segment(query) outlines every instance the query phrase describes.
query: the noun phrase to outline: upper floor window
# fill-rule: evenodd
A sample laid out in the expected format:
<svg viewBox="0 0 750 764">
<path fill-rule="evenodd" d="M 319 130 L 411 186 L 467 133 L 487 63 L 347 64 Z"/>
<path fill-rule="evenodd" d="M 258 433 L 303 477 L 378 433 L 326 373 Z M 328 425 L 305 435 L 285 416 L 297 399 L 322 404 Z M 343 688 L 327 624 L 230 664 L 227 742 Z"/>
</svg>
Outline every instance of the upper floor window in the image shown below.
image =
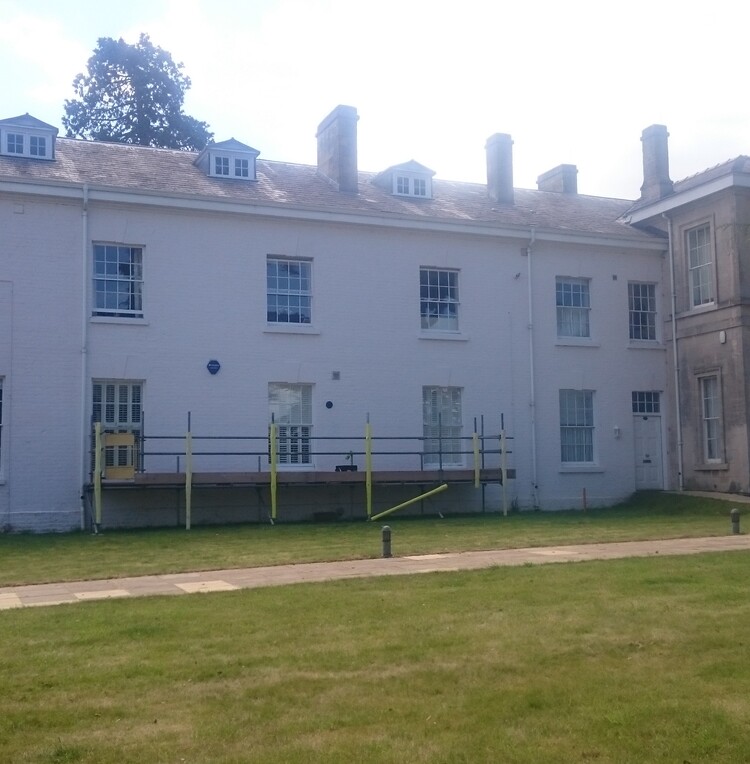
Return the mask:
<svg viewBox="0 0 750 764">
<path fill-rule="evenodd" d="M 31 135 L 29 139 L 29 152 L 31 156 L 40 157 L 46 157 L 47 153 L 46 146 L 46 138 L 44 137 Z"/>
<path fill-rule="evenodd" d="M 458 289 L 458 272 L 453 270 L 446 270 L 434 268 L 420 268 L 420 306 L 421 328 L 427 330 L 458 331 L 459 294 Z"/>
<path fill-rule="evenodd" d="M 311 277 L 311 262 L 307 260 L 300 260 L 272 257 L 267 258 L 267 319 L 268 323 L 293 324 L 310 324 L 312 292 Z"/>
<path fill-rule="evenodd" d="M 559 394 L 561 451 L 561 462 L 566 463 L 592 463 L 594 459 L 594 426 L 593 391 L 587 390 L 560 389 Z"/>
<path fill-rule="evenodd" d="M 556 284 L 557 331 L 558 337 L 571 337 L 586 338 L 590 337 L 590 291 L 588 279 L 577 278 L 557 277 Z"/>
<path fill-rule="evenodd" d="M 143 256 L 143 248 L 110 244 L 94 244 L 94 306 L 93 315 L 134 318 L 143 318 L 142 298 L 143 288 L 142 264 Z"/>
<path fill-rule="evenodd" d="M 194 164 L 200 168 L 209 176 L 225 178 L 233 178 L 256 181 L 256 159 L 259 154 L 257 150 L 234 139 L 229 140 L 210 144 L 203 149 L 195 159 Z"/>
<path fill-rule="evenodd" d="M 0 120 L 0 154 L 8 156 L 50 160 L 54 160 L 54 150 L 55 140 L 58 129 L 33 117 L 28 114 L 12 118 Z"/>
<path fill-rule="evenodd" d="M 629 336 L 631 340 L 656 340 L 656 301 L 655 284 L 630 282 L 628 286 L 629 312 Z"/>
<path fill-rule="evenodd" d="M 686 244 L 688 259 L 689 282 L 690 292 L 690 307 L 697 307 L 715 302 L 714 267 L 710 235 L 710 225 L 705 225 L 686 231 Z"/>
<path fill-rule="evenodd" d="M 234 173 L 235 177 L 241 177 L 245 178 L 249 177 L 249 160 L 245 159 L 234 159 Z"/>
<path fill-rule="evenodd" d="M 8 133 L 6 137 L 7 145 L 7 152 L 10 154 L 24 154 L 24 137 L 22 134 L 12 133 Z"/>
<path fill-rule="evenodd" d="M 216 156 L 215 159 L 215 175 L 229 176 L 229 157 Z"/>
<path fill-rule="evenodd" d="M 431 195 L 429 192 L 430 179 L 423 177 L 416 177 L 412 175 L 406 175 L 394 174 L 394 193 L 398 195 L 425 198 Z"/>
</svg>

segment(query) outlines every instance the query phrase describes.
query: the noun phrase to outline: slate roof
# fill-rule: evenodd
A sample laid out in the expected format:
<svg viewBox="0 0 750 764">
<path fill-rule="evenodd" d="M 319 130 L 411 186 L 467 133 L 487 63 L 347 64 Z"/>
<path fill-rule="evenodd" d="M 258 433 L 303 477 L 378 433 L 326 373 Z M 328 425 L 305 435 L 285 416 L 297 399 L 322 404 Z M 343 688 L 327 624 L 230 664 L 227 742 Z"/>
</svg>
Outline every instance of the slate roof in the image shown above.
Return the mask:
<svg viewBox="0 0 750 764">
<path fill-rule="evenodd" d="M 741 155 L 699 172 L 673 183 L 673 193 L 662 198 L 668 199 L 678 194 L 700 186 L 722 177 L 735 174 L 750 174 L 750 157 Z M 636 200 L 627 212 L 635 212 L 662 201 L 662 199 L 646 199 L 648 200 Z"/>
<path fill-rule="evenodd" d="M 620 238 L 633 243 L 651 241 L 654 237 L 617 220 L 632 206 L 632 201 L 610 198 L 522 189 L 516 189 L 514 205 L 491 202 L 484 184 L 433 179 L 433 199 L 424 199 L 396 196 L 372 183 L 379 173 L 359 172 L 359 192 L 355 194 L 340 192 L 312 166 L 257 159 L 257 182 L 210 177 L 193 164 L 197 153 L 120 144 L 61 138 L 56 141 L 56 162 L 0 156 L 0 180 L 46 182 L 68 185 L 88 183 L 91 189 L 112 189 L 194 199 L 347 214 L 387 216 L 395 219 L 483 225 L 501 228 L 527 228 L 533 225 L 537 231 L 576 233 Z"/>
<path fill-rule="evenodd" d="M 675 193 L 678 193 L 697 186 L 728 174 L 741 173 L 750 174 L 750 157 L 742 155 L 735 158 L 731 159 L 688 177 L 673 184 Z"/>
</svg>

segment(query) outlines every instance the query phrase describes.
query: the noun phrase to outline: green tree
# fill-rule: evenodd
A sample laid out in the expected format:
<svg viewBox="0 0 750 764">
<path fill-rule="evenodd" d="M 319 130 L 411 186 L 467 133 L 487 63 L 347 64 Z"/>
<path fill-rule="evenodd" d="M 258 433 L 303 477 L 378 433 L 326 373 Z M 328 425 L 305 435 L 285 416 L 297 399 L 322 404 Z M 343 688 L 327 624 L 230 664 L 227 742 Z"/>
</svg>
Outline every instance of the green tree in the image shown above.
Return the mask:
<svg viewBox="0 0 750 764">
<path fill-rule="evenodd" d="M 206 124 L 182 112 L 184 97 L 191 84 L 190 79 L 182 73 L 183 64 L 174 62 L 170 53 L 153 44 L 147 34 L 141 34 L 138 42 L 132 46 L 121 39 L 99 38 L 96 48 L 87 63 L 87 74 L 80 73 L 75 77 L 73 85 L 77 98 L 65 101 L 65 112 L 62 121 L 67 136 L 97 140 L 185 150 L 201 150 L 213 136 Z"/>
</svg>

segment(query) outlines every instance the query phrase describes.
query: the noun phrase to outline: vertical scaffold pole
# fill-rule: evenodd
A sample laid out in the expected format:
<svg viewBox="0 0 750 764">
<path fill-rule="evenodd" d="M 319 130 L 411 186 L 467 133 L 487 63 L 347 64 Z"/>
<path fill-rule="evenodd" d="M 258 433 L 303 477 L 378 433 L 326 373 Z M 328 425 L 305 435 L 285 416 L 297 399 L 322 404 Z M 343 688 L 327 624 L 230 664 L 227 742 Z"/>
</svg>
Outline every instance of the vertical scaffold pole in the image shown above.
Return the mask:
<svg viewBox="0 0 750 764">
<path fill-rule="evenodd" d="M 94 507 L 95 513 L 94 519 L 95 527 L 94 529 L 96 533 L 101 523 L 102 515 L 102 458 L 103 454 L 102 431 L 101 423 L 96 421 L 95 426 L 94 453 Z"/>
<path fill-rule="evenodd" d="M 500 435 L 501 458 L 502 490 L 503 513 L 506 517 L 508 513 L 507 488 L 507 440 L 504 428 L 502 428 Z"/>
<path fill-rule="evenodd" d="M 188 411 L 188 430 L 186 434 L 185 453 L 185 494 L 186 500 L 185 523 L 186 530 L 190 530 L 191 526 L 192 504 L 192 444 L 191 421 L 191 415 Z"/>
<path fill-rule="evenodd" d="M 365 432 L 365 456 L 366 478 L 366 509 L 368 519 L 372 516 L 372 433 L 369 414 L 368 412 L 367 416 Z"/>
<path fill-rule="evenodd" d="M 476 419 L 475 422 L 474 431 L 472 436 L 474 465 L 474 488 L 480 488 L 480 457 L 479 438 L 476 429 Z"/>
<path fill-rule="evenodd" d="M 272 420 L 269 430 L 269 438 L 271 469 L 270 485 L 271 497 L 271 518 L 274 522 L 277 517 L 277 427 L 276 423 Z"/>
</svg>

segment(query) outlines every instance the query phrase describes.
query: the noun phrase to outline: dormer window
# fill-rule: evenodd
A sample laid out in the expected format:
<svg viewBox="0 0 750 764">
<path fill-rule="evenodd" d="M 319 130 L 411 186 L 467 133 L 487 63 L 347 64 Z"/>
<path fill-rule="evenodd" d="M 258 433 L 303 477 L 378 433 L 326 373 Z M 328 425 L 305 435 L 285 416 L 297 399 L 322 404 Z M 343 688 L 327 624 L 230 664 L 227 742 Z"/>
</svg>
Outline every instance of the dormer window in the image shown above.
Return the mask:
<svg viewBox="0 0 750 764">
<path fill-rule="evenodd" d="M 245 159 L 235 159 L 234 164 L 234 173 L 235 177 L 249 178 L 249 160 Z"/>
<path fill-rule="evenodd" d="M 197 166 L 202 168 L 209 176 L 221 178 L 230 178 L 256 181 L 255 161 L 260 152 L 238 141 L 232 139 L 224 142 L 210 144 L 199 154 L 194 163 Z"/>
<path fill-rule="evenodd" d="M 43 122 L 25 113 L 25 115 L 0 121 L 0 154 L 8 156 L 50 160 L 54 158 L 54 143 L 58 130 L 54 127 Z"/>
<path fill-rule="evenodd" d="M 403 196 L 426 199 L 432 198 L 432 178 L 435 173 L 428 168 L 412 160 L 406 163 L 389 168 L 378 175 L 373 182 L 397 196 Z"/>
<path fill-rule="evenodd" d="M 8 133 L 6 137 L 7 141 L 7 153 L 12 154 L 24 154 L 24 143 L 22 134 Z"/>
<path fill-rule="evenodd" d="M 46 157 L 46 138 L 44 137 L 31 135 L 29 138 L 29 152 L 31 156 L 42 157 Z"/>
<path fill-rule="evenodd" d="M 229 176 L 229 158 L 224 156 L 218 156 L 214 158 L 215 160 L 215 170 L 214 174 L 220 176 Z"/>
</svg>

